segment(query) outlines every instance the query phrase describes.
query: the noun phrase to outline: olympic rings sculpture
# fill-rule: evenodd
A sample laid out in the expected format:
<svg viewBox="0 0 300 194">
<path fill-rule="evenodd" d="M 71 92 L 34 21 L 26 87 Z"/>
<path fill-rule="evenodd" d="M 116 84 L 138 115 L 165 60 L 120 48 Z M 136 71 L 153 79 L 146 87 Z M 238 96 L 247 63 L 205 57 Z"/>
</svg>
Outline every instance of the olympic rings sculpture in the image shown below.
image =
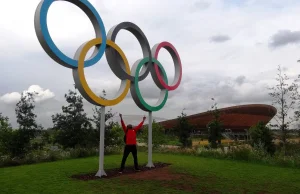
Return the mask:
<svg viewBox="0 0 300 194">
<path fill-rule="evenodd" d="M 79 91 L 86 100 L 95 105 L 102 106 L 112 106 L 121 102 L 126 96 L 129 90 L 136 105 L 141 109 L 148 112 L 157 111 L 161 109 L 166 103 L 168 96 L 168 92 L 176 89 L 180 84 L 182 77 L 182 64 L 178 53 L 174 46 L 168 42 L 162 42 L 157 44 L 151 49 L 148 41 L 145 35 L 139 27 L 133 23 L 129 22 L 123 22 L 111 28 L 107 34 L 102 20 L 100 16 L 96 10 L 88 0 L 64 0 L 75 5 L 85 12 L 92 23 L 96 34 L 96 38 L 86 42 L 81 45 L 76 52 L 74 58 L 70 58 L 59 50 L 53 41 L 48 30 L 47 21 L 47 17 L 48 11 L 52 3 L 59 0 L 42 0 L 37 7 L 34 20 L 36 35 L 42 47 L 49 56 L 55 61 L 63 66 L 72 69 L 75 84 Z M 121 84 L 116 96 L 114 99 L 104 99 L 96 95 L 89 87 L 85 78 L 84 68 L 94 65 L 100 60 L 105 53 L 109 66 L 115 75 L 121 80 Z M 136 61 L 130 71 L 130 66 L 124 53 L 115 42 L 116 36 L 121 29 L 127 30 L 133 34 L 138 40 L 142 49 L 143 54 L 143 58 Z M 156 105 L 152 106 L 145 102 L 141 94 L 138 83 L 146 78 L 150 72 L 155 83 L 161 90 L 159 99 Z M 172 85 L 168 85 L 167 75 L 161 63 L 157 60 L 159 52 L 161 48 L 165 48 L 171 55 L 174 63 L 175 71 L 174 81 Z M 85 61 L 85 57 L 89 49 L 95 46 L 92 56 Z"/>
</svg>

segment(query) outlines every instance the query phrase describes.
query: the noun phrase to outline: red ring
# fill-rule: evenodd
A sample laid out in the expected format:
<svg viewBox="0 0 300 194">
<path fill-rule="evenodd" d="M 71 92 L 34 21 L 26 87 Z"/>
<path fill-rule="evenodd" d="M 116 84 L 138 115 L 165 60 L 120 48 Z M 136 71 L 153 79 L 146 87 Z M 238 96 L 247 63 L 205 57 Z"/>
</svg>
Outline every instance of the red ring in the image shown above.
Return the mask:
<svg viewBox="0 0 300 194">
<path fill-rule="evenodd" d="M 156 48 L 154 56 L 155 60 L 156 58 L 157 60 L 158 54 L 161 48 L 165 48 L 165 49 L 169 48 L 172 49 L 176 56 L 178 61 L 179 67 L 179 78 L 176 84 L 172 86 L 170 86 L 167 84 L 165 82 L 162 76 L 161 75 L 160 70 L 157 64 L 154 64 L 154 66 L 155 72 L 159 81 L 164 88 L 170 91 L 175 90 L 179 85 L 181 81 L 182 77 L 182 66 L 180 58 L 178 53 L 174 46 L 171 43 L 167 42 L 161 42 Z M 176 77 L 173 78 L 176 79 Z M 176 67 L 175 70 L 176 72 Z M 174 59 L 173 60 L 174 62 Z"/>
</svg>

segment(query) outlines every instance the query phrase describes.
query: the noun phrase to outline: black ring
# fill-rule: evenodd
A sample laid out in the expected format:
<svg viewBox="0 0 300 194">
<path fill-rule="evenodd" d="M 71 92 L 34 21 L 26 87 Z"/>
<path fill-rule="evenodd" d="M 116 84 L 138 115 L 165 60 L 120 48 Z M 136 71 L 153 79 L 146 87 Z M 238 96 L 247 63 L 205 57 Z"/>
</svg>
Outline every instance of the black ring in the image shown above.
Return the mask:
<svg viewBox="0 0 300 194">
<path fill-rule="evenodd" d="M 150 45 L 145 35 L 141 29 L 136 25 L 134 23 L 128 22 L 123 22 L 115 26 L 110 29 L 107 35 L 107 39 L 109 39 L 114 42 L 119 31 L 123 29 L 128 31 L 132 33 L 138 40 L 141 46 L 143 54 L 143 57 L 149 57 L 149 61 L 148 63 L 144 65 L 138 78 L 139 81 L 141 81 L 147 77 L 149 73 L 152 66 L 152 58 Z M 117 52 L 113 49 L 109 47 L 108 46 L 105 52 L 108 64 L 116 76 L 123 80 L 126 79 L 130 80 L 132 83 L 134 80 L 134 76 L 128 75 L 125 70 L 125 67 L 123 61 Z M 119 66 L 120 63 L 121 69 Z"/>
</svg>

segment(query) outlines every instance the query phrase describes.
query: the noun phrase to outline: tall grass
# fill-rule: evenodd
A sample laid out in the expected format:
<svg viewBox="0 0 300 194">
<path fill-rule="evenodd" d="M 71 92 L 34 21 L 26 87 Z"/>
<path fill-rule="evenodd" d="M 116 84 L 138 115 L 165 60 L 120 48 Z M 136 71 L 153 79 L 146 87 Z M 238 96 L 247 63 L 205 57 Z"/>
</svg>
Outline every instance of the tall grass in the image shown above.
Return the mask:
<svg viewBox="0 0 300 194">
<path fill-rule="evenodd" d="M 47 149 L 39 150 L 35 150 L 25 155 L 25 157 L 21 158 L 16 157 L 12 158 L 8 156 L 0 156 L 0 167 L 15 166 L 26 164 L 29 164 L 45 162 L 50 162 L 60 160 L 70 159 L 77 158 L 81 158 L 93 156 L 97 156 L 99 152 L 98 148 L 75 148 L 73 149 L 65 149 L 67 150 L 59 149 L 55 150 Z M 105 150 L 105 155 L 116 154 L 118 154 L 122 152 L 122 151 L 121 147 L 107 147 Z"/>
<path fill-rule="evenodd" d="M 254 148 L 247 145 L 243 145 L 229 148 L 223 147 L 215 149 L 211 149 L 203 146 L 197 146 L 193 148 L 187 149 L 166 148 L 162 148 L 155 150 L 155 152 L 162 153 L 169 153 L 176 154 L 191 155 L 203 157 L 215 158 L 219 159 L 238 160 L 250 162 L 255 163 L 261 163 L 271 165 L 281 166 L 288 167 L 300 168 L 300 152 L 298 152 L 298 148 L 300 148 L 300 143 L 296 144 L 289 144 L 290 149 L 289 151 L 293 154 L 287 155 L 283 155 L 283 151 L 279 150 L 272 156 L 264 150 L 262 145 L 259 145 Z"/>
<path fill-rule="evenodd" d="M 290 143 L 287 147 L 287 155 L 278 147 L 274 155 L 269 154 L 264 150 L 262 145 L 258 145 L 254 148 L 245 144 L 244 145 L 240 145 L 228 147 L 221 147 L 217 149 L 211 149 L 207 147 L 203 146 L 196 146 L 192 148 L 160 147 L 152 150 L 155 153 L 169 153 L 177 155 L 190 155 L 202 157 L 207 157 L 221 159 L 236 160 L 240 160 L 255 163 L 261 163 L 271 165 L 283 166 L 290 167 L 300 168 L 300 143 Z M 7 156 L 0 156 L 0 167 L 13 166 L 25 164 L 30 164 L 42 162 L 47 162 L 66 159 L 79 158 L 93 156 L 98 156 L 98 148 L 92 148 L 88 149 L 84 148 L 77 148 L 75 149 L 70 149 L 62 150 L 64 149 L 50 150 L 52 149 L 37 150 L 29 153 L 23 158 L 11 158 Z M 117 147 L 107 147 L 105 150 L 105 155 L 116 154 L 122 154 L 123 150 L 123 147 L 115 146 Z M 148 148 L 145 146 L 138 146 L 138 152 L 147 152 Z"/>
</svg>

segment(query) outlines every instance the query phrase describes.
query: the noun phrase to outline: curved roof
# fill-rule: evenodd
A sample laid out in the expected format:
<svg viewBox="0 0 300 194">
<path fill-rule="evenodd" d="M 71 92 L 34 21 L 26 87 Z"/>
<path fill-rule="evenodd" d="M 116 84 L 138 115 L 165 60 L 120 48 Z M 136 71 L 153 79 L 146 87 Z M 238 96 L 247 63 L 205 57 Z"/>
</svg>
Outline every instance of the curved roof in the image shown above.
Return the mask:
<svg viewBox="0 0 300 194">
<path fill-rule="evenodd" d="M 219 109 L 220 113 L 220 119 L 222 122 L 224 129 L 241 130 L 247 129 L 256 124 L 260 121 L 267 123 L 276 115 L 277 111 L 275 107 L 269 105 L 259 104 L 249 104 L 247 105 L 243 105 L 235 106 L 224 108 Z M 213 118 L 212 114 L 209 111 L 205 112 L 187 116 L 188 121 L 198 129 L 202 129 L 206 128 L 206 126 Z M 171 128 L 176 126 L 177 122 L 177 118 L 175 119 L 159 122 L 161 124 L 166 128 Z"/>
</svg>

